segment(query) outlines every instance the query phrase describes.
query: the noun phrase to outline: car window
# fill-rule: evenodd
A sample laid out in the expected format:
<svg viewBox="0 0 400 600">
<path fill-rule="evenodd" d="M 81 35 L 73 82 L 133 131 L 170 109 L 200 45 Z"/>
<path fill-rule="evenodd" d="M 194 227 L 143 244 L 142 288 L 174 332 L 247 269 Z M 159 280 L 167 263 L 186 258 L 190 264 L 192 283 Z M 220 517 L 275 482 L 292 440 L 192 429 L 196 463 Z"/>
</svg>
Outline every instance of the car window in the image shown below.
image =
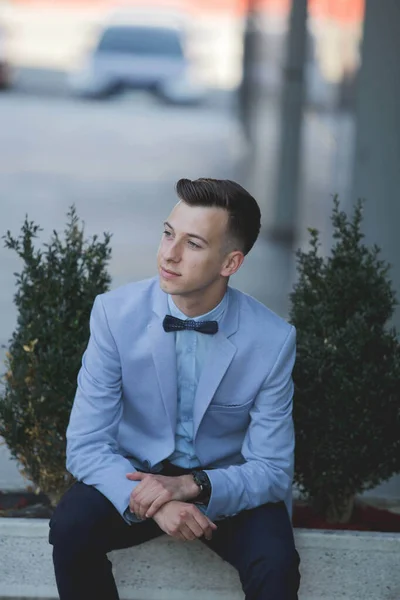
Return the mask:
<svg viewBox="0 0 400 600">
<path fill-rule="evenodd" d="M 178 33 L 173 30 L 160 28 L 132 27 L 123 26 L 109 28 L 104 32 L 97 49 L 98 52 L 105 52 L 126 53 L 140 55 L 175 56 L 173 57 L 182 56 L 182 49 Z"/>
</svg>

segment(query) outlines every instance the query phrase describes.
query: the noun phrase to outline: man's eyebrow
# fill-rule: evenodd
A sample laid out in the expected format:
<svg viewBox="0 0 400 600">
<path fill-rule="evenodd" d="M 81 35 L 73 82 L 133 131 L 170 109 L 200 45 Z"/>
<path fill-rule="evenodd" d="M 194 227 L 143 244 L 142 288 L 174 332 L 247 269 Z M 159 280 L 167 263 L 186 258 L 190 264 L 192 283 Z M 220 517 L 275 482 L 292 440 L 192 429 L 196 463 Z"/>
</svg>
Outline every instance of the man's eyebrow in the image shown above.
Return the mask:
<svg viewBox="0 0 400 600">
<path fill-rule="evenodd" d="M 209 243 L 206 239 L 202 237 L 197 234 L 191 233 L 190 233 L 185 234 L 189 237 L 196 238 L 200 240 L 207 245 L 209 245 Z M 174 229 L 171 224 L 166 221 L 165 223 L 164 221 L 164 226 L 166 226 L 173 231 L 174 231 Z"/>
</svg>

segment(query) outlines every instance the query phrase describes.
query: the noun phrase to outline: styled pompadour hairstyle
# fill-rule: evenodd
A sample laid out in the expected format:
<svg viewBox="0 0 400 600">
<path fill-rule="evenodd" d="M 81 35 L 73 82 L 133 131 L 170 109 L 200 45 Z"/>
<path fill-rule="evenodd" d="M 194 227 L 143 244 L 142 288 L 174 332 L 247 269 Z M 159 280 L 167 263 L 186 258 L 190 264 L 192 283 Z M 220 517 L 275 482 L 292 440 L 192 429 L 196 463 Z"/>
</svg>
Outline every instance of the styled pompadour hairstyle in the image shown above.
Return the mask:
<svg viewBox="0 0 400 600">
<path fill-rule="evenodd" d="M 254 197 L 236 182 L 229 180 L 222 180 L 207 178 L 201 178 L 196 180 L 180 179 L 176 185 L 176 191 L 180 200 L 190 206 L 215 207 L 225 209 L 229 215 L 228 235 L 243 253 L 245 255 L 250 251 L 256 241 L 260 231 L 261 223 L 261 214 L 259 206 Z"/>
</svg>

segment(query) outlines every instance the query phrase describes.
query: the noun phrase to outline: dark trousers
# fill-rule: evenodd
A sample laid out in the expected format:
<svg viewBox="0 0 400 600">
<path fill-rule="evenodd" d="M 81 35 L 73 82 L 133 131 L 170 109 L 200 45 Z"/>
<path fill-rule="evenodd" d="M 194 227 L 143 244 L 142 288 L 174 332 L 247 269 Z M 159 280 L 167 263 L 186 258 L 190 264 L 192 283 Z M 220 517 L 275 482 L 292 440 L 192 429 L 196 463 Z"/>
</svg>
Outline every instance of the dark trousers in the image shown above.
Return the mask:
<svg viewBox="0 0 400 600">
<path fill-rule="evenodd" d="M 135 546 L 164 533 L 152 519 L 129 526 L 108 499 L 94 488 L 77 482 L 63 496 L 50 521 L 50 542 L 53 546 L 53 561 L 60 600 L 118 600 L 119 596 L 112 573 L 111 564 L 106 555 L 112 550 Z M 298 568 L 300 560 L 295 549 L 292 528 L 285 505 L 281 503 L 266 504 L 218 522 L 211 541 L 201 540 L 209 547 L 238 570 L 246 600 L 296 600 L 300 577 Z"/>
</svg>

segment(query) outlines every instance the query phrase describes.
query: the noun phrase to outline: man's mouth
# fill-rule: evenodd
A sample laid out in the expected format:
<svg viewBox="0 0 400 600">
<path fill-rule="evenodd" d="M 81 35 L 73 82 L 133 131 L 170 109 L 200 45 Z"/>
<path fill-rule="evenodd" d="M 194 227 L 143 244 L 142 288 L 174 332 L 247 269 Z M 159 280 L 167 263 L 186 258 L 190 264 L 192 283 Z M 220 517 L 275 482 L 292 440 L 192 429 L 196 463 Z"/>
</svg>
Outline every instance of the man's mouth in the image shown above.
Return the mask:
<svg viewBox="0 0 400 600">
<path fill-rule="evenodd" d="M 176 277 L 180 276 L 181 275 L 177 273 L 163 267 L 161 267 L 161 269 L 163 276 Z"/>
</svg>

